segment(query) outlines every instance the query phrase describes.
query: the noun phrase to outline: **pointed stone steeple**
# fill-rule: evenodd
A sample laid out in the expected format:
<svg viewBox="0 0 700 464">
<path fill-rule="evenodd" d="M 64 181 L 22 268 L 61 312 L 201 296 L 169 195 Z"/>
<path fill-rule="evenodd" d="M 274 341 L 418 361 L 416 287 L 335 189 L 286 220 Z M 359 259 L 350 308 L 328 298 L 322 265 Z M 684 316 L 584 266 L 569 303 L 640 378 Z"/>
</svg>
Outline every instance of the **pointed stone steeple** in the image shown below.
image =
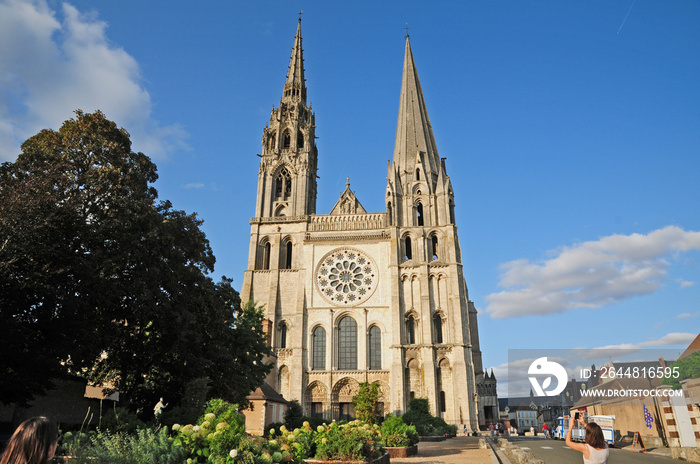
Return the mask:
<svg viewBox="0 0 700 464">
<path fill-rule="evenodd" d="M 405 54 L 399 110 L 393 161 L 395 168 L 400 171 L 413 171 L 418 163 L 425 162 L 424 171 L 437 175 L 440 168 L 440 160 L 422 91 L 409 40 L 408 34 L 406 38 Z"/>
<path fill-rule="evenodd" d="M 400 226 L 429 226 L 454 224 L 454 204 L 452 187 L 443 161 L 439 156 L 412 52 L 408 35 L 406 35 L 405 55 L 394 151 L 392 166 L 393 176 L 388 176 L 386 203 L 389 216 L 388 223 Z"/>
<path fill-rule="evenodd" d="M 299 20 L 287 75 L 284 87 L 282 102 L 289 101 L 306 103 L 306 90 L 304 74 L 303 52 L 301 30 L 301 17 Z"/>
<path fill-rule="evenodd" d="M 269 122 L 263 131 L 261 160 L 258 183 L 258 197 L 256 205 L 256 217 L 301 216 L 315 213 L 317 190 L 317 149 L 315 145 L 315 117 L 311 108 L 306 105 L 306 92 L 301 31 L 301 20 L 299 20 L 293 46 L 287 75 L 279 107 L 272 109 Z"/>
</svg>

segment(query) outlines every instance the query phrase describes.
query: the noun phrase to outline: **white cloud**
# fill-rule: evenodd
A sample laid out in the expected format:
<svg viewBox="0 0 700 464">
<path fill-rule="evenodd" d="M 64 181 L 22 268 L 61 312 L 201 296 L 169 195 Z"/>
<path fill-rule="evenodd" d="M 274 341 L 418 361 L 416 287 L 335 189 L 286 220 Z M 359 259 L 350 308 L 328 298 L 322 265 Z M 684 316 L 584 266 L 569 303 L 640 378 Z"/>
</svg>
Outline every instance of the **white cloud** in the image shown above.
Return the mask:
<svg viewBox="0 0 700 464">
<path fill-rule="evenodd" d="M 659 338 L 655 338 L 641 342 L 633 343 L 627 343 L 598 347 L 591 349 L 579 349 L 579 357 L 586 359 L 592 359 L 604 357 L 601 353 L 609 353 L 610 356 L 619 357 L 640 352 L 645 349 L 667 346 L 675 346 L 679 345 L 683 347 L 687 346 L 697 337 L 697 333 L 683 333 L 676 332 L 669 333 Z M 655 354 L 653 357 L 659 356 Z"/>
<path fill-rule="evenodd" d="M 106 34 L 107 24 L 97 18 L 96 14 L 83 14 L 70 4 L 64 3 L 60 11 L 52 9 L 45 0 L 0 0 L 0 160 L 12 160 L 19 152 L 20 143 L 43 128 L 58 129 L 64 121 L 74 116 L 73 111 L 79 108 L 88 113 L 100 109 L 105 115 L 130 132 L 135 150 L 142 151 L 150 156 L 164 156 L 173 146 L 183 146 L 186 135 L 180 126 L 163 126 L 152 119 L 150 95 L 143 86 L 138 63 L 126 51 L 110 42 Z"/>
<path fill-rule="evenodd" d="M 502 264 L 503 271 L 499 285 L 506 290 L 488 295 L 486 311 L 497 319 L 564 312 L 576 308 L 599 308 L 638 296 L 646 295 L 656 292 L 665 281 L 670 263 L 679 253 L 700 249 L 700 232 L 687 231 L 675 226 L 668 226 L 648 234 L 614 235 L 557 250 L 553 258 L 536 263 L 523 259 Z"/>
<path fill-rule="evenodd" d="M 682 280 L 683 279 L 679 279 L 678 281 L 682 289 L 693 287 L 695 284 L 695 282 Z"/>
<path fill-rule="evenodd" d="M 699 313 L 695 312 L 697 313 L 683 313 L 679 314 L 674 318 L 681 319 L 686 319 L 693 318 L 697 317 Z"/>
</svg>

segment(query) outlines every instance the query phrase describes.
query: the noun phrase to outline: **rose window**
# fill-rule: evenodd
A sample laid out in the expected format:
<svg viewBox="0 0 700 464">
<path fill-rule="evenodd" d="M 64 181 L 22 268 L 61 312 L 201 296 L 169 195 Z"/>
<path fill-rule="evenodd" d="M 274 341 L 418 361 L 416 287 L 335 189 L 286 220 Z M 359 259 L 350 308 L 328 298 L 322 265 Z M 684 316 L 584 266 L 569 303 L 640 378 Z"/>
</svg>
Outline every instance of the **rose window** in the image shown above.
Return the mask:
<svg viewBox="0 0 700 464">
<path fill-rule="evenodd" d="M 333 251 L 322 258 L 317 266 L 316 275 L 316 282 L 319 292 L 326 300 L 335 305 L 344 305 L 353 306 L 365 301 L 370 297 L 376 287 L 378 276 L 377 267 L 370 257 L 358 250 L 352 249 L 339 249 Z"/>
</svg>

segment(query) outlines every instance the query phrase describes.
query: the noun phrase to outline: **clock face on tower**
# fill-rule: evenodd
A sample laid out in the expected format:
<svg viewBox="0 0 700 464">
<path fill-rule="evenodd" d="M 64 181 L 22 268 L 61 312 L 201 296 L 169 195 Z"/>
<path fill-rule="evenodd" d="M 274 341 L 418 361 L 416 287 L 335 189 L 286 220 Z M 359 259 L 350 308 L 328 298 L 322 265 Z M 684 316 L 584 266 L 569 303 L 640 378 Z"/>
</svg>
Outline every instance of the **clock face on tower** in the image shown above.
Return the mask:
<svg viewBox="0 0 700 464">
<path fill-rule="evenodd" d="M 379 279 L 378 268 L 372 259 L 365 253 L 356 249 L 344 247 L 333 250 L 326 254 L 319 262 L 316 268 L 315 277 L 317 288 L 325 300 L 336 306 L 354 306 L 368 300 L 376 288 Z"/>
</svg>

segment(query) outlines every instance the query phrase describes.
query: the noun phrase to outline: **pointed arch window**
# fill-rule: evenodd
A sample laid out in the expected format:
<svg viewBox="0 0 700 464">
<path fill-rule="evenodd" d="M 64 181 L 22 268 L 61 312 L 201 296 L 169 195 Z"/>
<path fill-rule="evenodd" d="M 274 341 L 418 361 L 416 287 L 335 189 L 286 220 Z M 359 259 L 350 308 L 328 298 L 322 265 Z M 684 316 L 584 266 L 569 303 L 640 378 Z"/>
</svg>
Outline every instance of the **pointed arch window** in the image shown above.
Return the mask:
<svg viewBox="0 0 700 464">
<path fill-rule="evenodd" d="M 286 200 L 290 197 L 291 193 L 291 176 L 287 168 L 283 168 L 279 173 L 276 179 L 275 194 L 276 200 Z"/>
<path fill-rule="evenodd" d="M 288 347 L 287 346 L 287 327 L 286 323 L 282 323 L 280 329 L 280 333 L 279 348 L 283 349 Z"/>
<path fill-rule="evenodd" d="M 388 202 L 387 205 L 387 211 L 388 225 L 392 226 L 393 220 L 392 216 L 393 214 L 392 206 L 391 202 Z"/>
<path fill-rule="evenodd" d="M 418 167 L 416 170 L 416 179 L 414 180 L 419 181 L 420 181 L 420 170 Z"/>
<path fill-rule="evenodd" d="M 369 333 L 369 370 L 381 370 L 381 331 L 378 326 L 375 325 L 370 328 Z"/>
<path fill-rule="evenodd" d="M 263 238 L 259 243 L 257 249 L 257 253 L 255 265 L 255 270 L 265 270 L 269 269 L 269 260 L 270 244 L 267 238 Z"/>
<path fill-rule="evenodd" d="M 270 269 L 270 257 L 271 245 L 269 241 L 266 241 L 263 247 L 262 266 L 262 270 L 266 270 Z"/>
<path fill-rule="evenodd" d="M 409 316 L 406 322 L 406 326 L 407 342 L 409 344 L 414 344 L 416 343 L 415 332 L 415 320 L 413 316 L 411 316 L 413 315 Z"/>
<path fill-rule="evenodd" d="M 423 207 L 422 203 L 420 201 L 416 203 L 416 212 L 417 226 L 424 226 Z"/>
<path fill-rule="evenodd" d="M 436 234 L 431 235 L 431 246 L 432 258 L 433 260 L 438 259 L 438 239 Z"/>
<path fill-rule="evenodd" d="M 319 326 L 313 330 L 312 337 L 312 370 L 325 370 L 326 344 L 326 332 L 324 328 Z"/>
<path fill-rule="evenodd" d="M 293 244 L 291 239 L 287 239 L 283 244 L 281 251 L 282 253 L 280 257 L 280 269 L 292 269 L 293 248 Z"/>
<path fill-rule="evenodd" d="M 304 146 L 304 136 L 302 132 L 300 130 L 297 135 L 297 148 L 303 148 Z"/>
<path fill-rule="evenodd" d="M 455 218 L 454 203 L 452 199 L 450 199 L 449 202 L 449 208 L 450 224 L 455 224 Z"/>
<path fill-rule="evenodd" d="M 440 344 L 444 343 L 443 338 L 443 322 L 442 318 L 440 314 L 436 313 L 433 317 L 433 324 L 435 336 L 435 343 Z"/>
<path fill-rule="evenodd" d="M 341 319 L 338 325 L 338 370 L 357 370 L 357 323 L 352 317 L 346 316 Z"/>
<path fill-rule="evenodd" d="M 290 148 L 291 142 L 291 138 L 290 134 L 288 130 L 285 130 L 283 134 L 283 138 L 282 139 L 283 141 L 282 148 L 286 149 Z"/>
</svg>

